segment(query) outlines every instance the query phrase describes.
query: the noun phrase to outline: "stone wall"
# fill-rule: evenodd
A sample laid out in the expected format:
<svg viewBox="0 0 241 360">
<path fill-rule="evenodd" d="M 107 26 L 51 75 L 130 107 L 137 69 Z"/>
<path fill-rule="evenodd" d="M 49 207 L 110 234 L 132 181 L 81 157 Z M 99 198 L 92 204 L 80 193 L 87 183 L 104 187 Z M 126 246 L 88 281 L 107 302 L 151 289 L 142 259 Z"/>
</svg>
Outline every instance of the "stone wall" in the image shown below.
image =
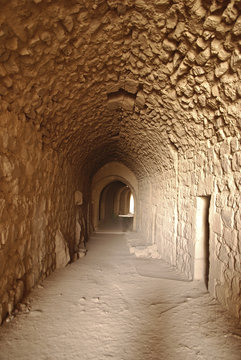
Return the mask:
<svg viewBox="0 0 241 360">
<path fill-rule="evenodd" d="M 177 189 L 176 172 L 174 169 L 166 172 L 157 178 L 158 183 L 155 184 L 154 198 L 158 199 L 156 207 L 156 220 L 155 239 L 157 244 L 157 248 L 164 259 L 172 265 L 176 265 L 176 248 L 177 216 Z M 160 189 L 159 184 L 163 184 Z"/>
<path fill-rule="evenodd" d="M 24 118 L 5 112 L 0 118 L 0 237 L 0 324 L 3 319 L 32 287 L 40 280 L 49 275 L 56 267 L 57 262 L 56 253 L 66 258 L 61 249 L 61 244 L 55 240 L 60 237 L 64 239 L 69 249 L 71 256 L 73 256 L 74 246 L 75 215 L 74 194 L 77 185 L 72 176 L 72 169 L 64 159 L 54 151 L 43 146 L 41 133 L 36 131 L 32 124 L 27 122 Z"/>
<path fill-rule="evenodd" d="M 178 154 L 178 165 L 177 172 L 173 169 L 151 178 L 152 186 L 151 197 L 150 193 L 150 182 L 142 181 L 139 188 L 141 207 L 141 215 L 138 225 L 138 230 L 144 238 L 147 245 L 155 243 L 162 259 L 179 268 L 190 279 L 194 279 L 195 255 L 195 248 L 200 230 L 197 226 L 197 197 L 210 197 L 210 205 L 208 218 L 209 236 L 209 277 L 208 288 L 211 294 L 216 298 L 238 318 L 241 314 L 241 231 L 240 192 L 241 179 L 240 175 L 241 167 L 241 154 L 240 137 L 237 133 L 236 137 L 229 136 L 225 139 L 212 145 L 210 141 L 204 142 L 197 149 Z"/>
<path fill-rule="evenodd" d="M 240 226 L 241 217 L 240 210 L 240 176 L 241 164 L 239 159 L 241 155 L 240 138 L 239 134 L 234 137 L 230 136 L 214 145 L 209 142 L 201 144 L 197 152 L 188 152 L 180 158 L 179 165 L 179 198 L 177 250 L 177 266 L 184 271 L 191 279 L 193 275 L 195 241 L 197 236 L 196 231 L 196 215 L 197 197 L 211 195 L 209 215 L 209 240 L 210 254 L 209 283 L 208 287 L 211 294 L 215 297 L 236 316 L 241 316 L 241 299 L 240 295 L 241 291 L 241 249 Z"/>
<path fill-rule="evenodd" d="M 213 278 L 210 282 L 210 290 L 229 308 L 240 307 L 237 298 L 240 275 L 236 258 L 240 252 L 240 246 L 233 250 L 227 237 L 232 237 L 234 245 L 238 240 L 239 215 L 237 199 L 240 175 L 239 145 L 241 122 L 241 42 L 241 0 L 216 1 L 198 0 L 82 0 L 8 0 L 1 3 L 0 27 L 0 110 L 23 115 L 19 120 L 19 126 L 9 118 L 2 124 L 3 142 L 2 165 L 4 177 L 2 195 L 2 208 L 8 201 L 10 216 L 19 224 L 2 231 L 3 240 L 21 238 L 31 230 L 40 238 L 35 244 L 33 234 L 27 236 L 30 246 L 45 247 L 45 239 L 54 238 L 61 223 L 61 234 L 72 244 L 72 219 L 76 218 L 76 228 L 86 229 L 77 218 L 72 202 L 72 191 L 79 190 L 83 192 L 84 202 L 80 212 L 87 219 L 92 178 L 101 167 L 113 161 L 126 165 L 140 182 L 137 206 L 138 227 L 147 244 L 156 243 L 164 258 L 192 277 L 194 269 L 194 246 L 197 200 L 198 196 L 211 195 L 210 224 L 214 224 L 215 231 L 210 227 L 210 240 L 214 255 L 221 260 L 211 262 L 210 268 Z M 41 264 L 46 262 L 45 256 L 40 255 L 33 260 Z M 17 247 L 14 242 L 9 249 L 12 259 Z M 4 209 L 2 226 L 10 220 Z M 21 257 L 28 257 L 30 250 L 26 246 Z M 25 205 L 30 196 L 32 205 Z M 214 263 L 225 264 L 218 269 Z M 21 200 L 16 203 L 15 192 Z M 2 264 L 10 262 L 5 256 Z M 24 206 L 28 215 L 23 218 Z M 8 141 L 7 132 L 14 140 Z M 48 270 L 54 260 L 49 260 Z"/>
<path fill-rule="evenodd" d="M 138 197 L 136 206 L 138 211 L 137 224 L 137 230 L 142 241 L 147 245 L 151 245 L 152 243 L 152 228 L 151 205 L 152 201 L 151 194 L 151 187 L 150 180 L 147 178 L 143 178 L 139 183 L 139 189 L 138 191 L 139 195 Z"/>
<path fill-rule="evenodd" d="M 148 180 L 144 180 L 140 181 L 139 194 L 140 217 L 138 223 L 138 230 L 142 238 L 147 245 L 157 244 L 157 248 L 163 259 L 173 265 L 176 265 L 176 232 L 177 224 L 176 226 L 177 218 L 177 193 L 176 172 L 174 168 L 161 174 L 156 174 Z"/>
</svg>

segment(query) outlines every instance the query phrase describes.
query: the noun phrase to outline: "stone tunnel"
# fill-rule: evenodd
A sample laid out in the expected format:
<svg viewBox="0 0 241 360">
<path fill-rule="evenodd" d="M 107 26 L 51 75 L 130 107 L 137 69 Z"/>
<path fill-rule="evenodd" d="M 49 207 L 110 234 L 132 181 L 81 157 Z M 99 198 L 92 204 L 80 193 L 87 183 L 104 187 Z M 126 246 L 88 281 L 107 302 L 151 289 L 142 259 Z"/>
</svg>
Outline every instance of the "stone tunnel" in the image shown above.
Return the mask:
<svg viewBox="0 0 241 360">
<path fill-rule="evenodd" d="M 117 214 L 129 212 L 128 203 L 131 195 L 134 200 L 133 229 L 146 247 L 154 244 L 161 258 L 181 271 L 189 280 L 196 279 L 205 281 L 209 291 L 234 317 L 241 317 L 241 149 L 240 145 L 241 123 L 241 0 L 235 0 L 46 0 L 1 0 L 0 23 L 0 237 L 0 324 L 30 291 L 57 268 L 77 259 L 79 250 L 108 211 L 107 198 L 113 197 L 113 211 Z"/>
</svg>

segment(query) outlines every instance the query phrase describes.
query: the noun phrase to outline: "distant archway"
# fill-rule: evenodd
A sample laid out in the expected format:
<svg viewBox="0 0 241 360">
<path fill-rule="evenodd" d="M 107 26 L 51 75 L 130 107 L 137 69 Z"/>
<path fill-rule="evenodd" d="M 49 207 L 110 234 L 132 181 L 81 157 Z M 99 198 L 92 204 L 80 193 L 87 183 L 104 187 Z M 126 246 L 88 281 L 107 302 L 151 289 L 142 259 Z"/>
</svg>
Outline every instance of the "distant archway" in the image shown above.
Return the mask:
<svg viewBox="0 0 241 360">
<path fill-rule="evenodd" d="M 92 230 L 94 230 L 98 227 L 100 219 L 100 199 L 102 192 L 107 185 L 114 182 L 120 182 L 126 185 L 129 190 L 129 194 L 133 193 L 132 194 L 134 199 L 135 204 L 137 204 L 138 188 L 138 182 L 133 172 L 124 165 L 118 162 L 110 162 L 105 165 L 97 171 L 92 180 L 91 190 L 92 206 L 91 212 L 92 226 Z M 135 209 L 133 220 L 133 230 L 136 230 L 136 225 L 137 209 Z M 121 192 L 120 190 L 119 199 L 119 203 L 121 200 Z M 127 191 L 126 194 L 127 197 Z"/>
<path fill-rule="evenodd" d="M 107 185 L 102 191 L 100 196 L 99 205 L 99 220 L 101 221 L 115 217 L 116 217 L 121 213 L 120 204 L 120 195 L 126 187 L 127 187 L 125 183 L 118 181 L 114 181 Z"/>
</svg>

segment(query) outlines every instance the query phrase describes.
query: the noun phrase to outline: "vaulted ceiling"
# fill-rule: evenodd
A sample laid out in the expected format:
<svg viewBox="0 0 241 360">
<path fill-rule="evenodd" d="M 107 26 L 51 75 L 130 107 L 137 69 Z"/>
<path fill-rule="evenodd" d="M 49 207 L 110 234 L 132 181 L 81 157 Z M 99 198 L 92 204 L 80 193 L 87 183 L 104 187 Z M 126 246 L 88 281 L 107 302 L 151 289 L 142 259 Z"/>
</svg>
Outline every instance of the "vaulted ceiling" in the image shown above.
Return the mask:
<svg viewBox="0 0 241 360">
<path fill-rule="evenodd" d="M 240 95 L 241 31 L 240 0 L 227 1 L 187 0 L 173 1 L 165 0 L 16 0 L 0 0 L 0 108 L 15 112 L 36 125 L 36 130 L 42 133 L 43 144 L 63 153 L 77 169 L 86 168 L 91 174 L 107 162 L 113 160 L 121 161 L 134 171 L 139 178 L 148 173 L 170 168 L 173 162 L 172 151 L 184 151 L 200 143 L 209 141 L 213 144 L 224 136 L 240 131 L 241 117 Z"/>
</svg>

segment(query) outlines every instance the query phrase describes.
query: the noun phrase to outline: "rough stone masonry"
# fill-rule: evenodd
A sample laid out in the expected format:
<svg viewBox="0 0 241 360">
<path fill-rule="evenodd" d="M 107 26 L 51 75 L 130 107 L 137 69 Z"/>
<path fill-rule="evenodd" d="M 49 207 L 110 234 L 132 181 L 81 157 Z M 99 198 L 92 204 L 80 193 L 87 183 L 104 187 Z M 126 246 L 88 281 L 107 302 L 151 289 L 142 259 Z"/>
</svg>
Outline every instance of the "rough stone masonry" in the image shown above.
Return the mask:
<svg viewBox="0 0 241 360">
<path fill-rule="evenodd" d="M 154 242 L 162 258 L 183 271 L 191 280 L 194 276 L 195 258 L 197 198 L 210 197 L 209 224 L 209 292 L 237 317 L 241 317 L 241 158 L 240 139 L 241 117 L 241 0 L 235 0 L 45 0 L 0 0 L 0 217 L 0 323 L 32 288 L 55 269 L 61 258 L 74 260 L 79 244 L 76 240 L 76 217 L 81 224 L 79 240 L 87 238 L 91 220 L 90 182 L 95 173 L 108 162 L 117 161 L 126 165 L 135 175 L 138 181 L 138 196 L 136 206 L 137 228 L 147 245 Z M 75 190 L 83 193 L 83 205 L 75 204 Z"/>
</svg>

